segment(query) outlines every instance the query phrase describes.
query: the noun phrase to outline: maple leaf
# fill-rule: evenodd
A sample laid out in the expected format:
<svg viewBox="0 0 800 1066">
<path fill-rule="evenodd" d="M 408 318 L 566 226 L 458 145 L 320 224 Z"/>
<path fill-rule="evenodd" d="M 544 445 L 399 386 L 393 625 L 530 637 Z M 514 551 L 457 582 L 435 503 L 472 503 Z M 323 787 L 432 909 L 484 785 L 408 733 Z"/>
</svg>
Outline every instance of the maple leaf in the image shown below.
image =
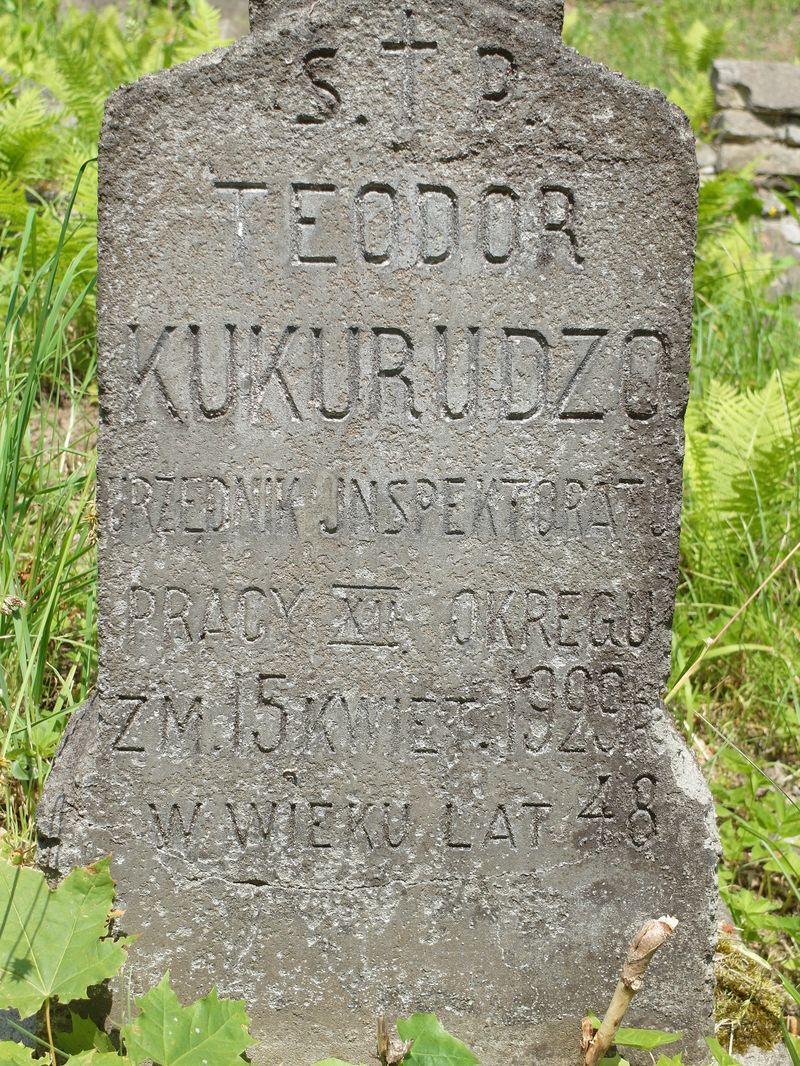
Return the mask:
<svg viewBox="0 0 800 1066">
<path fill-rule="evenodd" d="M 126 949 L 132 938 L 112 939 L 108 937 L 108 924 L 114 893 L 114 882 L 109 873 L 110 857 L 94 864 L 73 870 L 56 889 L 50 890 L 43 874 L 37 870 L 0 862 L 0 911 L 4 916 L 0 940 L 0 1008 L 15 1008 L 23 1018 L 35 1014 L 46 1000 L 56 997 L 63 1002 L 85 998 L 88 988 L 116 974 L 127 958 Z"/>
<path fill-rule="evenodd" d="M 33 1057 L 33 1049 L 11 1041 L 0 1041 L 0 1063 L 4 1066 L 33 1066 L 36 1061 Z"/>
<path fill-rule="evenodd" d="M 112 1042 L 108 1034 L 99 1028 L 91 1018 L 85 1018 L 70 1010 L 71 1028 L 69 1032 L 56 1033 L 55 1038 L 56 1047 L 65 1054 L 75 1056 L 93 1051 L 110 1052 L 114 1050 Z"/>
<path fill-rule="evenodd" d="M 397 1019 L 396 1028 L 403 1041 L 412 1041 L 411 1049 L 403 1060 L 405 1066 L 475 1066 L 479 1060 L 465 1044 L 447 1032 L 434 1014 L 417 1013 L 406 1019 Z"/>
<path fill-rule="evenodd" d="M 242 1066 L 241 1055 L 252 1042 L 249 1032 L 249 1020 L 242 1001 L 220 999 L 214 987 L 209 994 L 188 1007 L 182 1007 L 172 989 L 168 972 L 155 988 L 137 1001 L 140 1013 L 132 1023 L 123 1026 L 121 1033 L 128 1057 L 135 1066 L 147 1061 L 163 1066 Z"/>
</svg>

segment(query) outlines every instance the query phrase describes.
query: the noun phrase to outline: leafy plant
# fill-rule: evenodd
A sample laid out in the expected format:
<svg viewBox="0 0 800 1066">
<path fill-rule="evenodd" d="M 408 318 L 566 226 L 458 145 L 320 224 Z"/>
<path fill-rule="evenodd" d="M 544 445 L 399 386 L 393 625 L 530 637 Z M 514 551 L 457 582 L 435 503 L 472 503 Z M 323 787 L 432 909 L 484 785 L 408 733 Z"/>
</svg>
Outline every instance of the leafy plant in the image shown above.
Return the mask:
<svg viewBox="0 0 800 1066">
<path fill-rule="evenodd" d="M 700 19 L 696 19 L 685 29 L 673 18 L 667 17 L 664 24 L 667 49 L 674 63 L 673 84 L 668 95 L 687 115 L 694 129 L 699 132 L 705 129 L 715 109 L 715 100 L 710 78 L 712 63 L 723 52 L 727 30 L 725 23 L 711 27 Z"/>
<path fill-rule="evenodd" d="M 617 1046 L 633 1048 L 642 1050 L 651 1051 L 659 1047 L 667 1046 L 680 1040 L 683 1034 L 653 1029 L 635 1028 L 621 1026 L 616 1032 L 614 1041 Z M 589 1011 L 588 1015 L 596 1029 L 600 1027 L 600 1020 L 595 1013 Z"/>
<path fill-rule="evenodd" d="M 70 1011 L 71 1029 L 67 1032 L 54 1032 L 51 1017 L 51 1003 L 66 1003 L 86 998 L 90 988 L 117 974 L 126 959 L 127 949 L 134 938 L 114 938 L 108 934 L 113 912 L 114 885 L 107 858 L 87 867 L 73 870 L 56 889 L 50 889 L 42 872 L 0 861 L 0 913 L 4 914 L 0 935 L 0 1008 L 12 1008 L 24 1018 L 42 1009 L 47 1048 L 52 1066 L 65 1062 L 71 1066 L 137 1066 L 148 1061 L 161 1066 L 236 1066 L 250 1042 L 249 1021 L 242 1002 L 219 999 L 216 989 L 187 1008 L 182 1006 L 171 988 L 168 973 L 157 986 L 136 1001 L 137 1015 L 119 1030 L 120 1051 L 92 1021 Z M 35 1062 L 29 1049 L 12 1042 L 0 1043 L 1 1062 L 10 1064 Z"/>
<path fill-rule="evenodd" d="M 205 0 L 191 0 L 178 11 L 170 6 L 142 5 L 136 18 L 123 18 L 115 6 L 83 10 L 52 0 L 18 0 L 0 6 L 0 195 L 0 271 L 4 253 L 22 254 L 26 269 L 35 273 L 38 265 L 53 255 L 62 235 L 62 222 L 76 173 L 86 160 L 96 155 L 104 101 L 117 86 L 220 46 L 219 13 Z M 64 270 L 83 248 L 88 270 L 94 270 L 97 188 L 95 172 L 88 172 L 74 203 L 59 268 Z M 37 212 L 36 241 L 21 243 L 32 203 Z M 91 294 L 86 293 L 79 309 L 88 328 L 94 310 Z"/>
<path fill-rule="evenodd" d="M 797 61 L 800 36 L 800 9 L 794 0 L 676 0 L 662 0 L 657 4 L 644 0 L 604 3 L 599 0 L 579 0 L 568 5 L 564 37 L 573 47 L 640 82 L 659 89 L 696 114 L 701 125 L 706 116 L 709 90 L 707 72 L 710 60 L 724 48 L 725 55 L 749 59 Z"/>
<path fill-rule="evenodd" d="M 778 788 L 765 788 L 763 776 L 735 751 L 728 751 L 721 758 L 724 769 L 718 773 L 716 783 L 720 831 L 728 862 L 721 876 L 722 893 L 745 942 L 757 946 L 789 969 L 795 969 L 795 961 L 785 955 L 784 944 L 797 944 L 800 939 L 800 811 Z"/>
<path fill-rule="evenodd" d="M 93 535 L 94 468 L 92 410 L 96 395 L 93 355 L 81 369 L 75 365 L 75 352 L 86 341 L 77 324 L 82 306 L 94 288 L 94 271 L 87 265 L 91 246 L 85 245 L 65 264 L 71 207 L 80 188 L 80 177 L 73 189 L 55 251 L 29 275 L 24 267 L 28 251 L 35 243 L 40 219 L 30 208 L 16 258 L 0 260 L 0 265 L 12 268 L 0 330 L 3 370 L 0 380 L 0 628 L 0 775 L 4 784 L 6 844 L 25 858 L 25 844 L 32 836 L 33 808 L 67 712 L 80 701 L 92 679 L 95 661 Z"/>
<path fill-rule="evenodd" d="M 85 162 L 95 156 L 104 100 L 116 86 L 220 45 L 218 13 L 204 0 L 174 5 L 141 5 L 124 18 L 114 6 L 83 11 L 55 0 L 0 0 L 0 335 L 2 358 L 0 381 L 0 639 L 0 777 L 3 783 L 1 850 L 24 862 L 31 856 L 35 805 L 68 713 L 84 699 L 93 682 L 96 665 L 94 554 L 94 434 L 98 416 L 95 372 L 96 170 Z"/>
<path fill-rule="evenodd" d="M 109 872 L 109 858 L 92 865 L 72 871 L 57 889 L 49 891 L 42 873 L 33 869 L 0 863 L 0 899 L 6 904 L 3 910 L 3 952 L 0 958 L 0 1004 L 17 1009 L 24 1018 L 43 1008 L 48 1031 L 50 1027 L 50 1004 L 56 1000 L 63 1003 L 85 998 L 89 987 L 115 975 L 124 963 L 129 939 L 115 940 L 108 936 L 109 917 L 113 901 L 114 885 Z"/>
<path fill-rule="evenodd" d="M 797 296 L 778 296 L 771 287 L 782 266 L 761 250 L 754 227 L 762 211 L 748 174 L 719 176 L 701 187 L 691 399 L 686 419 L 686 456 L 682 540 L 682 576 L 673 628 L 672 705 L 708 771 L 717 806 L 724 852 L 721 889 L 746 942 L 791 974 L 800 964 L 797 930 L 800 842 L 796 821 L 798 776 L 793 755 L 800 745 L 800 711 L 797 596 L 800 529 L 800 410 L 798 406 L 800 331 Z"/>
<path fill-rule="evenodd" d="M 181 1006 L 166 974 L 157 986 L 136 1002 L 140 1012 L 132 1022 L 122 1027 L 121 1036 L 129 1060 L 136 1064 L 151 1060 L 163 1066 L 236 1066 L 251 1040 L 248 1030 L 249 1021 L 242 1001 L 220 1000 L 215 989 L 207 996 L 188 1007 Z"/>
<path fill-rule="evenodd" d="M 0 1041 L 0 1061 L 5 1066 L 28 1066 L 35 1061 L 33 1057 L 33 1050 L 27 1047 L 10 1041 Z"/>
<path fill-rule="evenodd" d="M 720 1066 L 741 1066 L 738 1062 L 729 1052 L 724 1049 L 716 1038 L 707 1038 L 707 1044 L 715 1062 Z"/>
<path fill-rule="evenodd" d="M 396 1025 L 399 1036 L 403 1041 L 411 1042 L 410 1050 L 403 1060 L 408 1066 L 474 1066 L 479 1060 L 466 1045 L 446 1031 L 434 1014 L 417 1013 L 406 1019 L 398 1019 Z"/>
<path fill-rule="evenodd" d="M 796 1036 L 789 1032 L 787 1025 L 781 1019 L 781 1026 L 783 1038 L 793 1066 L 800 1066 L 800 1037 Z M 796 1010 L 800 1005 L 800 990 L 790 981 L 783 976 L 782 982 L 790 998 L 793 1002 Z"/>
<path fill-rule="evenodd" d="M 95 176 L 88 166 L 68 212 L 76 172 L 95 152 L 103 99 L 116 85 L 219 44 L 217 15 L 206 3 L 139 4 L 122 16 L 113 9 L 80 11 L 56 0 L 0 0 L 0 277 L 3 373 L 0 379 L 0 510 L 5 520 L 0 538 L 0 769 L 4 787 L 2 851 L 18 864 L 32 858 L 35 802 L 67 716 L 87 695 L 96 669 L 94 557 L 94 428 L 97 418 L 94 345 Z M 671 703 L 711 780 L 720 817 L 723 843 L 722 890 L 744 938 L 796 980 L 800 958 L 796 928 L 798 866 L 796 753 L 800 747 L 800 624 L 797 555 L 773 575 L 799 537 L 796 403 L 800 322 L 797 295 L 777 295 L 772 287 L 785 265 L 766 254 L 756 234 L 762 207 L 749 174 L 719 175 L 701 187 L 694 332 L 682 544 L 682 577 L 674 623 L 674 683 L 703 658 Z M 800 9 L 792 0 L 663 0 L 658 4 L 632 2 L 571 4 L 564 36 L 579 49 L 670 95 L 698 92 L 695 121 L 707 111 L 706 68 L 724 28 L 730 53 L 793 60 L 800 40 Z M 108 1054 L 108 1048 L 64 1046 L 70 1054 Z M 787 209 L 797 212 L 796 190 L 785 197 Z M 707 646 L 731 622 L 721 642 Z"/>
<path fill-rule="evenodd" d="M 379 1027 L 379 1059 L 383 1066 L 471 1066 L 475 1066 L 480 1061 L 465 1044 L 446 1030 L 434 1013 L 416 1013 L 405 1019 L 397 1019 L 396 1026 L 400 1041 L 390 1041 L 385 1018 Z M 338 1059 L 333 1058 L 320 1061 L 314 1066 L 353 1066 Z M 381 1048 L 381 1032 L 385 1043 Z"/>
<path fill-rule="evenodd" d="M 71 1028 L 66 1032 L 59 1032 L 57 1042 L 57 1050 L 67 1055 L 77 1055 L 88 1052 L 95 1051 L 106 1053 L 113 1053 L 115 1049 L 109 1036 L 97 1026 L 91 1018 L 85 1018 L 71 1009 L 69 1013 Z"/>
<path fill-rule="evenodd" d="M 684 1066 L 682 1055 L 679 1053 L 674 1056 L 659 1055 L 657 1059 L 651 1056 L 651 1061 L 656 1066 Z M 600 1061 L 600 1066 L 631 1066 L 630 1062 L 620 1054 L 618 1053 L 612 1056 L 608 1056 Z"/>
</svg>

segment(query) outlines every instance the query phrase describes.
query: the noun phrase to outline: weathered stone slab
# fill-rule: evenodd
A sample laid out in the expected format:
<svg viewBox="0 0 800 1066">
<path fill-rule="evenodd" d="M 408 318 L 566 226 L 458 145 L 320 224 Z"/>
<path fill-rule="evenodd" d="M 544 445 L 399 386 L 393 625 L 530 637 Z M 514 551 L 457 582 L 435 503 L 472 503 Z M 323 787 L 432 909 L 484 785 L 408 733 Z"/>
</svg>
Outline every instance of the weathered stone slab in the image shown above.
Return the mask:
<svg viewBox="0 0 800 1066">
<path fill-rule="evenodd" d="M 785 123 L 766 122 L 762 117 L 745 110 L 725 109 L 714 116 L 713 124 L 726 140 L 744 140 L 771 139 L 784 140 L 786 136 L 786 127 Z"/>
<path fill-rule="evenodd" d="M 718 155 L 718 169 L 736 171 L 752 164 L 756 174 L 767 176 L 800 177 L 800 147 L 794 147 L 778 142 L 764 140 L 748 142 L 725 142 L 720 145 Z"/>
<path fill-rule="evenodd" d="M 100 158 L 100 675 L 95 700 L 72 721 L 41 804 L 42 864 L 54 872 L 113 851 L 126 929 L 141 931 L 131 980 L 140 989 L 168 966 L 184 996 L 209 988 L 249 1000 L 261 1062 L 301 1064 L 332 1054 L 364 1062 L 376 1014 L 434 1009 L 487 1063 L 574 1063 L 582 1012 L 607 1002 L 628 940 L 645 918 L 671 911 L 681 920 L 674 942 L 654 964 L 632 1020 L 685 1030 L 689 1062 L 711 1024 L 711 961 L 716 909 L 714 812 L 702 778 L 660 701 L 669 663 L 677 558 L 697 183 L 693 136 L 682 115 L 657 94 L 628 83 L 561 45 L 556 6 L 424 0 L 416 5 L 322 0 L 255 16 L 256 33 L 232 47 L 118 91 L 107 106 Z"/>
<path fill-rule="evenodd" d="M 718 106 L 725 108 L 741 108 L 769 113 L 790 112 L 800 114 L 800 65 L 789 63 L 720 59 L 714 62 L 712 69 L 712 83 L 714 87 Z"/>
</svg>

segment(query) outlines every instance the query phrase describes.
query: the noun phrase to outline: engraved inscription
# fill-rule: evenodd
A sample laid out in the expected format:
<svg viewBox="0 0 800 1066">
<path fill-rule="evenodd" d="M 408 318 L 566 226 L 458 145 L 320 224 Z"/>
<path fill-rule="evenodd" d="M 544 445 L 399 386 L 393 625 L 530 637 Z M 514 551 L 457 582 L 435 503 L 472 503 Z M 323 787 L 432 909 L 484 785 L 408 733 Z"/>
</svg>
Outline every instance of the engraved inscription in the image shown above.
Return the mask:
<svg viewBox="0 0 800 1066">
<path fill-rule="evenodd" d="M 297 182 L 292 185 L 292 200 L 293 224 L 291 229 L 293 257 L 293 262 L 311 264 L 336 264 L 337 256 L 327 247 L 318 222 L 318 214 L 324 211 L 327 200 L 336 195 L 336 186 L 330 183 L 320 182 Z"/>
<path fill-rule="evenodd" d="M 336 328 L 312 321 L 267 326 L 226 321 L 214 326 L 191 322 L 144 329 L 136 322 L 126 327 L 130 375 L 125 420 L 146 422 L 160 417 L 180 424 L 246 418 L 252 427 L 313 421 L 330 425 L 358 417 L 416 425 L 427 421 L 468 422 L 487 415 L 516 426 L 542 420 L 568 428 L 621 415 L 631 424 L 656 423 L 678 413 L 666 390 L 672 371 L 671 341 L 663 330 L 649 326 L 614 332 L 604 325 L 470 324 L 456 327 L 440 321 L 419 329 L 394 323 L 350 323 Z M 334 263 L 312 236 L 297 241 L 297 262 Z M 454 232 L 455 214 L 425 245 L 433 258 L 449 255 L 446 234 Z M 309 214 L 302 225 L 313 231 L 317 224 Z M 620 381 L 621 389 L 610 391 L 608 381 Z M 180 367 L 190 366 L 188 379 Z"/>
<path fill-rule="evenodd" d="M 353 186 L 328 174 L 312 180 L 300 179 L 286 184 L 232 179 L 214 180 L 214 189 L 230 197 L 232 264 L 250 269 L 257 261 L 257 253 L 268 254 L 270 263 L 313 269 L 318 264 L 341 268 L 349 263 L 394 269 L 422 264 L 442 268 L 462 261 L 482 267 L 533 270 L 540 282 L 543 267 L 548 273 L 580 270 L 584 261 L 584 236 L 591 222 L 575 190 L 567 184 L 545 180 L 533 187 L 521 182 L 489 181 L 468 187 L 435 178 L 399 181 L 395 175 L 376 175 L 373 179 Z M 253 207 L 258 193 L 258 213 Z"/>
<path fill-rule="evenodd" d="M 388 262 L 398 247 L 400 236 L 400 215 L 396 189 L 387 183 L 371 182 L 361 187 L 356 194 L 354 204 L 355 223 L 354 228 L 354 237 L 357 248 L 365 262 L 380 264 Z"/>
<path fill-rule="evenodd" d="M 505 589 L 489 590 L 469 588 L 457 591 L 450 599 L 449 616 L 449 633 L 452 643 L 462 647 L 503 647 L 524 651 L 528 649 L 575 648 L 586 651 L 596 647 L 639 648 L 645 645 L 657 625 L 668 627 L 670 618 L 658 608 L 656 594 L 648 590 L 617 592 L 609 590 L 579 591 L 548 589 Z"/>
<path fill-rule="evenodd" d="M 478 65 L 478 81 L 481 100 L 498 103 L 508 99 L 516 73 L 516 62 L 513 55 L 508 49 L 497 46 L 482 45 L 477 47 Z"/>
<path fill-rule="evenodd" d="M 331 72 L 338 49 L 331 47 L 320 47 L 310 50 L 303 58 L 302 63 L 304 72 L 314 91 L 315 97 L 313 106 L 309 110 L 297 114 L 295 122 L 302 125 L 319 125 L 331 119 L 341 108 L 341 95 L 331 79 Z"/>
<path fill-rule="evenodd" d="M 568 241 L 569 252 L 575 266 L 581 266 L 584 260 L 578 249 L 575 216 L 575 194 L 570 187 L 558 184 L 547 184 L 542 186 L 543 200 L 543 220 L 545 233 L 551 237 L 551 241 L 546 241 L 544 247 L 544 256 L 546 260 L 554 258 L 557 238 L 561 237 Z"/>
<path fill-rule="evenodd" d="M 223 51 L 126 88 L 107 111 L 102 138 L 100 368 L 98 683 L 90 704 L 67 733 L 42 806 L 43 860 L 53 875 L 113 852 L 129 928 L 144 930 L 144 988 L 172 949 L 176 989 L 188 1003 L 203 977 L 254 1005 L 255 1058 L 320 1060 L 329 1021 L 353 1017 L 333 1043 L 343 1057 L 374 1012 L 448 1008 L 488 1064 L 567 1061 L 571 1022 L 587 1004 L 587 981 L 558 947 L 593 914 L 591 970 L 605 986 L 628 919 L 680 907 L 684 944 L 667 959 L 689 1008 L 669 996 L 642 1001 L 648 1024 L 681 1028 L 690 1062 L 709 978 L 715 853 L 702 779 L 674 734 L 663 701 L 678 569 L 681 463 L 689 354 L 694 187 L 693 139 L 666 102 L 576 55 L 559 41 L 560 0 L 493 0 L 486 4 L 250 1 L 255 33 Z M 409 964 L 409 939 L 425 946 L 425 968 Z"/>
<path fill-rule="evenodd" d="M 126 592 L 126 621 L 131 640 L 148 640 L 158 637 L 178 646 L 235 641 L 259 647 L 288 639 L 298 624 L 308 595 L 305 588 L 267 587 L 243 583 L 237 587 L 230 586 L 205 588 L 196 580 L 191 584 L 150 585 L 132 584 Z"/>
<path fill-rule="evenodd" d="M 376 537 L 406 541 L 441 537 L 490 541 L 586 543 L 597 546 L 618 544 L 634 532 L 663 537 L 669 518 L 664 482 L 639 477 L 635 472 L 588 478 L 566 476 L 553 471 L 528 469 L 525 476 L 457 471 L 444 475 L 399 471 L 378 477 L 333 471 L 312 483 L 302 473 L 265 471 L 234 475 L 135 472 L 101 479 L 100 487 L 111 533 L 137 537 L 158 533 L 181 537 L 200 534 L 221 540 L 261 534 L 280 541 Z"/>
<path fill-rule="evenodd" d="M 333 588 L 333 599 L 340 609 L 333 620 L 334 635 L 328 642 L 331 646 L 350 647 L 396 647 L 398 643 L 398 587 L 392 586 L 335 584 Z"/>
<path fill-rule="evenodd" d="M 157 695 L 119 695 L 107 705 L 121 715 L 122 726 L 116 723 L 110 741 L 111 750 L 127 760 L 136 760 L 151 752 L 176 762 L 193 756 L 223 754 L 245 758 L 326 755 L 365 755 L 391 750 L 414 761 L 435 762 L 439 756 L 491 764 L 510 758 L 534 761 L 553 751 L 580 761 L 613 754 L 644 726 L 641 714 L 625 708 L 653 700 L 656 694 L 640 689 L 635 670 L 621 659 L 601 665 L 550 665 L 546 659 L 532 659 L 525 670 L 514 668 L 509 674 L 510 687 L 502 697 L 483 684 L 462 692 L 398 691 L 311 690 L 294 685 L 285 673 L 275 671 L 222 676 L 215 700 L 202 693 L 164 691 Z M 637 788 L 637 802 L 645 817 L 653 795 L 644 781 Z M 634 818 L 642 833 L 642 816 Z"/>
<path fill-rule="evenodd" d="M 267 187 L 265 182 L 230 181 L 214 180 L 214 188 L 230 196 L 232 207 L 233 237 L 231 248 L 231 262 L 237 266 L 244 266 L 246 262 L 246 255 L 250 240 L 250 232 L 248 226 L 247 205 L 254 195 L 266 193 Z"/>
<path fill-rule="evenodd" d="M 310 795 L 271 793 L 254 798 L 238 795 L 215 800 L 193 799 L 168 806 L 149 801 L 155 847 L 187 857 L 221 847 L 254 858 L 267 853 L 272 862 L 280 858 L 287 860 L 303 855 L 324 861 L 326 851 L 338 863 L 342 851 L 352 856 L 388 855 L 401 849 L 406 859 L 428 853 L 447 863 L 479 860 L 482 852 L 498 856 L 530 855 L 546 843 L 565 844 L 569 826 L 564 801 L 554 789 L 549 799 L 540 794 L 492 795 L 467 800 L 459 798 L 423 803 L 400 796 L 353 800 L 329 790 L 318 790 Z M 622 829 L 627 792 L 632 787 L 622 775 L 598 774 L 594 792 L 577 814 L 579 822 L 585 826 L 582 848 L 627 844 L 641 851 L 652 838 L 639 842 Z M 647 772 L 635 779 L 633 792 L 644 779 L 655 788 L 655 777 Z M 655 809 L 637 806 L 635 812 L 647 811 L 648 825 L 655 825 Z"/>
</svg>

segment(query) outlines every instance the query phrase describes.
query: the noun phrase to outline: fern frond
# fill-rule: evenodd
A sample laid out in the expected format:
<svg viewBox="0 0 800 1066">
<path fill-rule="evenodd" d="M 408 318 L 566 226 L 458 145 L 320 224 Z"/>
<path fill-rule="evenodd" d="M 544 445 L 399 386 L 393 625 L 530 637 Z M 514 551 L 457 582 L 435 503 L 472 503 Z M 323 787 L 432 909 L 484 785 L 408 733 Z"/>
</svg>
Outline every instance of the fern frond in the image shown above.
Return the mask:
<svg viewBox="0 0 800 1066">
<path fill-rule="evenodd" d="M 729 383 L 712 381 L 705 400 L 694 401 L 687 412 L 686 429 L 686 468 L 687 496 L 694 520 L 703 527 L 703 537 L 709 546 L 725 537 L 725 523 L 735 522 L 761 540 L 766 533 L 764 516 L 768 511 L 781 517 L 782 509 L 774 504 L 791 492 L 800 469 L 800 372 L 795 369 L 783 375 L 777 370 L 762 389 L 738 391 Z"/>
<path fill-rule="evenodd" d="M 29 180 L 37 174 L 37 166 L 48 154 L 48 137 L 55 120 L 54 114 L 49 113 L 41 91 L 35 88 L 27 88 L 8 99 L 0 109 L 0 156 L 4 173 L 16 176 L 24 181 Z"/>
<path fill-rule="evenodd" d="M 191 0 L 189 16 L 183 27 L 183 39 L 176 44 L 175 57 L 177 61 L 184 61 L 217 47 L 223 42 L 220 33 L 220 13 L 205 0 Z"/>
</svg>

